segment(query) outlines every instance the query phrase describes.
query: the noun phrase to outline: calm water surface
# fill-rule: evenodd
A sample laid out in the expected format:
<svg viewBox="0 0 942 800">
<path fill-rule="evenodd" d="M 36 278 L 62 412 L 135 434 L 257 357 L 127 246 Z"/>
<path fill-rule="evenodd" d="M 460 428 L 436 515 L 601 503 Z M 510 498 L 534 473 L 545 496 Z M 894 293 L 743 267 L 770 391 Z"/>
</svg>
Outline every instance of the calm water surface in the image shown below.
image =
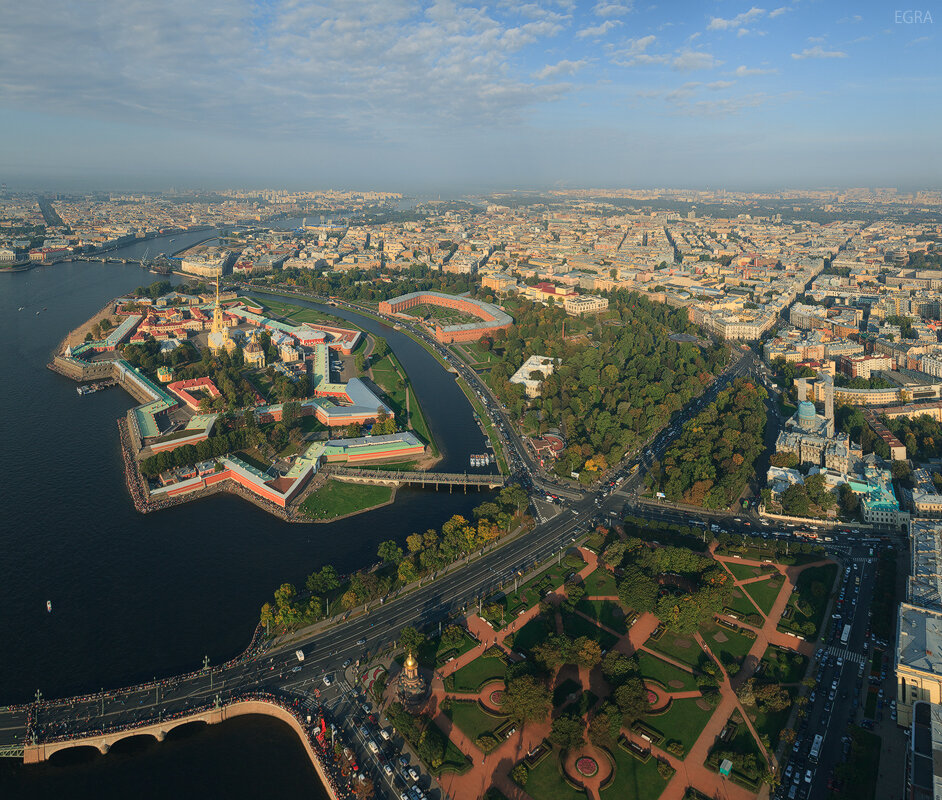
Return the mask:
<svg viewBox="0 0 942 800">
<path fill-rule="evenodd" d="M 243 649 L 257 621 L 258 608 L 282 581 L 302 583 L 306 574 L 328 562 L 345 572 L 375 561 L 378 542 L 437 526 L 454 513 L 468 514 L 483 496 L 403 490 L 394 505 L 329 525 L 290 525 L 237 498 L 221 495 L 145 516 L 133 510 L 120 467 L 116 421 L 135 401 L 118 388 L 83 397 L 76 395 L 75 384 L 44 367 L 61 338 L 115 296 L 158 278 L 138 267 L 69 262 L 0 278 L 0 420 L 4 475 L 0 483 L 0 551 L 3 557 L 0 604 L 0 704 L 26 701 L 39 689 L 48 697 L 95 690 L 196 668 L 205 654 L 218 663 Z M 264 779 L 271 794 L 283 794 L 310 780 L 309 765 L 286 727 L 253 719 L 193 733 L 183 742 L 97 758 L 86 764 L 62 763 L 33 771 L 0 762 L 0 797 L 84 796 L 83 782 L 99 797 L 125 796 L 131 778 L 158 796 L 177 796 L 177 776 L 203 796 L 258 797 L 253 781 Z M 484 438 L 453 378 L 409 337 L 361 317 L 356 322 L 385 336 L 405 366 L 444 456 L 441 470 L 465 471 L 470 453 L 484 452 Z M 207 234 L 176 235 L 174 244 L 140 243 L 120 252 L 128 256 L 177 249 Z M 244 758 L 256 742 L 286 753 L 275 769 L 269 758 Z M 218 784 L 214 777 L 231 770 L 241 778 Z M 53 601 L 54 613 L 46 613 L 46 599 Z"/>
</svg>

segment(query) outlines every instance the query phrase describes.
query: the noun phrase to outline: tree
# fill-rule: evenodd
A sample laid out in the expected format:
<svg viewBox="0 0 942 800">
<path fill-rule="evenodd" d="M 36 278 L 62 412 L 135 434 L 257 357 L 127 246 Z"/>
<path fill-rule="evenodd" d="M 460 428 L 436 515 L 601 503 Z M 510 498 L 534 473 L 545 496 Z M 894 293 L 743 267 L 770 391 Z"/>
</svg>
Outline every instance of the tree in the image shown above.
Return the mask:
<svg viewBox="0 0 942 800">
<path fill-rule="evenodd" d="M 610 703 L 603 703 L 599 710 L 590 721 L 588 731 L 588 738 L 595 746 L 609 748 L 614 746 L 620 731 L 622 716 L 617 706 Z"/>
<path fill-rule="evenodd" d="M 781 496 L 781 503 L 784 513 L 797 516 L 807 516 L 810 508 L 809 498 L 803 486 L 799 484 L 793 484 L 784 491 Z"/>
<path fill-rule="evenodd" d="M 522 762 L 515 766 L 511 772 L 511 777 L 519 786 L 524 787 L 527 783 L 529 775 L 529 768 Z"/>
<path fill-rule="evenodd" d="M 314 572 L 306 578 L 306 588 L 311 592 L 315 594 L 325 595 L 335 590 L 339 587 L 340 583 L 339 575 L 333 566 L 328 564 L 324 566 L 318 572 Z"/>
<path fill-rule="evenodd" d="M 563 634 L 551 633 L 540 642 L 533 646 L 531 650 L 533 658 L 551 672 L 553 672 L 563 665 L 570 662 L 572 658 L 572 641 Z"/>
<path fill-rule="evenodd" d="M 404 554 L 402 548 L 393 540 L 387 540 L 380 543 L 378 550 L 378 557 L 385 563 L 389 563 L 397 565 L 403 560 Z"/>
<path fill-rule="evenodd" d="M 399 642 L 399 646 L 404 649 L 407 653 L 411 652 L 414 656 L 419 650 L 424 644 L 427 637 L 413 626 L 406 626 L 400 631 Z"/>
<path fill-rule="evenodd" d="M 616 651 L 612 650 L 605 655 L 601 662 L 601 669 L 604 676 L 613 686 L 621 685 L 630 676 L 637 674 L 638 670 L 638 664 L 636 659 L 624 655 Z"/>
<path fill-rule="evenodd" d="M 640 677 L 633 676 L 615 690 L 614 695 L 615 702 L 628 723 L 632 722 L 643 716 L 648 710 L 647 692 Z"/>
<path fill-rule="evenodd" d="M 523 675 L 508 680 L 502 709 L 506 711 L 509 717 L 519 724 L 523 724 L 530 721 L 545 720 L 549 715 L 552 707 L 549 691 L 531 675 Z"/>
<path fill-rule="evenodd" d="M 583 636 L 576 639 L 574 646 L 574 653 L 578 664 L 589 669 L 594 668 L 602 659 L 601 647 L 598 642 Z"/>
<path fill-rule="evenodd" d="M 417 748 L 418 756 L 435 770 L 443 763 L 448 740 L 435 724 L 427 724 L 421 735 Z"/>
<path fill-rule="evenodd" d="M 623 580 L 618 589 L 619 597 L 625 605 L 637 612 L 642 613 L 648 611 L 654 611 L 659 588 L 656 582 L 637 566 L 631 566 L 625 570 Z"/>
<path fill-rule="evenodd" d="M 585 724 L 581 716 L 573 714 L 565 714 L 556 718 L 553 722 L 549 739 L 555 744 L 566 750 L 577 748 L 584 744 L 585 740 L 584 732 Z"/>
<path fill-rule="evenodd" d="M 583 584 L 576 582 L 569 582 L 565 583 L 566 597 L 562 604 L 568 611 L 572 612 L 576 606 L 586 595 L 586 590 Z"/>
</svg>

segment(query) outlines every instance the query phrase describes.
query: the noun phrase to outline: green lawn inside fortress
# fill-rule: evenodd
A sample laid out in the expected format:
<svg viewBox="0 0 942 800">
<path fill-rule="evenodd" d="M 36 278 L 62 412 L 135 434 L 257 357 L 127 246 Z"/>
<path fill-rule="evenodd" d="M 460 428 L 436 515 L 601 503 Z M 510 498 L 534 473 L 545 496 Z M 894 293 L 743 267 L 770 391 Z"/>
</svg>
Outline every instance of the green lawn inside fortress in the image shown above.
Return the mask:
<svg viewBox="0 0 942 800">
<path fill-rule="evenodd" d="M 327 520 L 348 515 L 389 502 L 392 496 L 392 488 L 387 486 L 376 486 L 365 484 L 352 484 L 329 480 L 320 488 L 307 497 L 300 506 L 302 512 L 315 519 Z"/>
</svg>

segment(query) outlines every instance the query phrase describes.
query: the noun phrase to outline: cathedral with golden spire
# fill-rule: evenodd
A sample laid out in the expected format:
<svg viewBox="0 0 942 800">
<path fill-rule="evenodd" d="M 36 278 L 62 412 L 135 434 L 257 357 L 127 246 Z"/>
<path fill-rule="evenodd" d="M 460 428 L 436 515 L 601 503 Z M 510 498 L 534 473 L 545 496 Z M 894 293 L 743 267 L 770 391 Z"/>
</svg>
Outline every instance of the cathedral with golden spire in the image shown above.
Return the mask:
<svg viewBox="0 0 942 800">
<path fill-rule="evenodd" d="M 216 297 L 211 330 L 208 339 L 208 345 L 211 351 L 214 355 L 224 350 L 230 353 L 236 348 L 236 344 L 229 335 L 229 329 L 226 323 L 223 310 L 220 304 L 219 291 L 219 279 L 217 275 L 216 280 Z"/>
</svg>

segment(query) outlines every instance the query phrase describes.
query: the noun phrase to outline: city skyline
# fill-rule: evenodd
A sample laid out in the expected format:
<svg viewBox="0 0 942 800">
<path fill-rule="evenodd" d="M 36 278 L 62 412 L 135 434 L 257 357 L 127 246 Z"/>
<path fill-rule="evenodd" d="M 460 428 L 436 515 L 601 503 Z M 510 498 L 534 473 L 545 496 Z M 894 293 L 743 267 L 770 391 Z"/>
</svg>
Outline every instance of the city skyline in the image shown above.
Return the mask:
<svg viewBox="0 0 942 800">
<path fill-rule="evenodd" d="M 4 12 L 0 105 L 8 122 L 0 139 L 4 180 L 9 186 L 72 189 L 263 186 L 379 188 L 442 192 L 526 187 L 641 186 L 748 189 L 842 186 L 939 187 L 940 162 L 932 131 L 938 128 L 939 61 L 932 10 L 897 9 L 879 4 L 739 3 L 681 4 L 665 7 L 615 2 L 495 3 L 487 6 L 453 3 L 203 4 L 197 17 L 181 4 L 98 4 L 96 14 L 83 14 L 49 0 Z M 21 58 L 40 41 L 44 45 L 40 59 Z"/>
</svg>

